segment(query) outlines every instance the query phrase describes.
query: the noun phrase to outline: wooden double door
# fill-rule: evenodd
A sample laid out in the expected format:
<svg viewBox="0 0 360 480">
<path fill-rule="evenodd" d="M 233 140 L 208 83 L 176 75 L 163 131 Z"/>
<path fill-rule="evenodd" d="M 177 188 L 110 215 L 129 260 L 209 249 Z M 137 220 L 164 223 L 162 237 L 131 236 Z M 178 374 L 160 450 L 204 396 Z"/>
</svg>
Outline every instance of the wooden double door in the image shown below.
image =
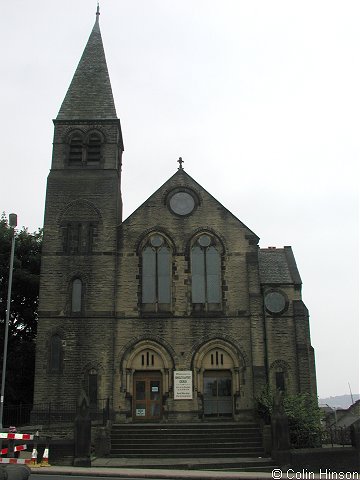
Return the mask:
<svg viewBox="0 0 360 480">
<path fill-rule="evenodd" d="M 134 376 L 133 415 L 133 419 L 136 421 L 155 421 L 161 419 L 162 415 L 162 376 L 160 372 L 135 372 Z"/>
</svg>

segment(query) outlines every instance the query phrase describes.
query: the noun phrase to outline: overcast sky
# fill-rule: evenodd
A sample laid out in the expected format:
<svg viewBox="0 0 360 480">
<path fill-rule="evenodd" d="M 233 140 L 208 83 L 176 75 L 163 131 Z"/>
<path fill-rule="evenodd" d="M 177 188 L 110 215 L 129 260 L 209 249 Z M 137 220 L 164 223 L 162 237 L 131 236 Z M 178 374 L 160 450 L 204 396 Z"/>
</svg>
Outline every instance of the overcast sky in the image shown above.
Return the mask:
<svg viewBox="0 0 360 480">
<path fill-rule="evenodd" d="M 310 311 L 312 345 L 316 354 L 319 397 L 349 393 L 349 382 L 353 393 L 359 393 L 359 321 L 358 192 L 360 84 L 359 42 L 360 2 L 356 0 L 290 1 L 256 0 L 102 0 L 100 4 L 100 23 L 118 116 L 121 121 L 125 147 L 122 183 L 125 218 L 176 171 L 178 157 L 183 156 L 185 170 L 198 182 L 260 237 L 260 247 L 292 245 L 303 282 L 303 298 Z M 95 20 L 96 2 L 88 0 L 36 1 L 12 0 L 1 4 L 1 46 L 1 172 L 0 211 L 18 213 L 19 223 L 34 231 L 43 224 L 46 179 L 51 163 L 53 124 Z"/>
</svg>

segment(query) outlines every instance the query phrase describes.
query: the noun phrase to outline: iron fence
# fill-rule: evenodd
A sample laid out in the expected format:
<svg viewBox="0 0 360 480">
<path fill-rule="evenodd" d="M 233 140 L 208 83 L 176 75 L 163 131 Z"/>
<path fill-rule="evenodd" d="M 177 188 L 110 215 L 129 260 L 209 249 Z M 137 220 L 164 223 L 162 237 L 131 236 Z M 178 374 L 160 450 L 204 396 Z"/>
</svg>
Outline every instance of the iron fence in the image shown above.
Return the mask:
<svg viewBox="0 0 360 480">
<path fill-rule="evenodd" d="M 335 427 L 323 427 L 316 430 L 290 429 L 290 441 L 292 448 L 311 448 L 325 446 L 337 447 L 340 446 L 351 446 L 353 442 L 352 439 L 351 427 Z"/>
<path fill-rule="evenodd" d="M 4 427 L 8 427 L 12 425 L 19 427 L 32 424 L 37 425 L 39 424 L 48 426 L 56 424 L 67 423 L 73 423 L 77 414 L 77 404 L 74 402 L 67 403 L 53 402 L 38 404 L 25 404 L 13 406 L 5 406 L 4 409 L 3 423 Z M 111 405 L 111 400 L 108 398 L 99 400 L 96 405 L 90 405 L 89 412 L 92 422 L 105 424 L 111 417 L 112 410 Z"/>
<path fill-rule="evenodd" d="M 352 432 L 351 427 L 331 427 L 327 427 L 322 430 L 322 445 L 341 446 L 351 446 L 354 442 L 352 436 Z"/>
</svg>

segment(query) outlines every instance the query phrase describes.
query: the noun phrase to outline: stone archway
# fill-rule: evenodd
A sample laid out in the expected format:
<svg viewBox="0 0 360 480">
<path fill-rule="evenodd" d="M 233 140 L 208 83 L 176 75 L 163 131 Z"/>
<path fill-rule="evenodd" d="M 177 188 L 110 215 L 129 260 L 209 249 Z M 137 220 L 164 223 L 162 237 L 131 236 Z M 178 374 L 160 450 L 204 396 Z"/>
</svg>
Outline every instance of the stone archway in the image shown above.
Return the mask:
<svg viewBox="0 0 360 480">
<path fill-rule="evenodd" d="M 213 339 L 200 347 L 193 359 L 193 363 L 195 374 L 195 386 L 202 401 L 202 408 L 204 417 L 231 417 L 235 414 L 236 408 L 236 402 L 240 395 L 240 386 L 243 382 L 245 366 L 243 358 L 232 344 L 221 339 Z"/>
<path fill-rule="evenodd" d="M 165 404 L 168 397 L 172 384 L 171 378 L 174 366 L 173 359 L 167 350 L 160 344 L 152 340 L 142 340 L 131 347 L 125 354 L 122 360 L 121 368 L 124 388 L 126 398 L 130 401 L 129 410 L 134 421 L 153 421 L 160 420 L 163 416 Z"/>
</svg>

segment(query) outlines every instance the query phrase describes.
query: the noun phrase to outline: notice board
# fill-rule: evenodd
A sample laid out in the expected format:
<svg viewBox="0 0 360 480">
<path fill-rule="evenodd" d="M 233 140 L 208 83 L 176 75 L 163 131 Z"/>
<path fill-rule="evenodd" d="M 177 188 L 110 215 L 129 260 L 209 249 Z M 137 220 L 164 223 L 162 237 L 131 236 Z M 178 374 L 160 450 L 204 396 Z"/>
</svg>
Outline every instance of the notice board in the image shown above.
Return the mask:
<svg viewBox="0 0 360 480">
<path fill-rule="evenodd" d="M 187 399 L 193 399 L 193 388 L 192 371 L 174 371 L 174 400 Z"/>
</svg>

